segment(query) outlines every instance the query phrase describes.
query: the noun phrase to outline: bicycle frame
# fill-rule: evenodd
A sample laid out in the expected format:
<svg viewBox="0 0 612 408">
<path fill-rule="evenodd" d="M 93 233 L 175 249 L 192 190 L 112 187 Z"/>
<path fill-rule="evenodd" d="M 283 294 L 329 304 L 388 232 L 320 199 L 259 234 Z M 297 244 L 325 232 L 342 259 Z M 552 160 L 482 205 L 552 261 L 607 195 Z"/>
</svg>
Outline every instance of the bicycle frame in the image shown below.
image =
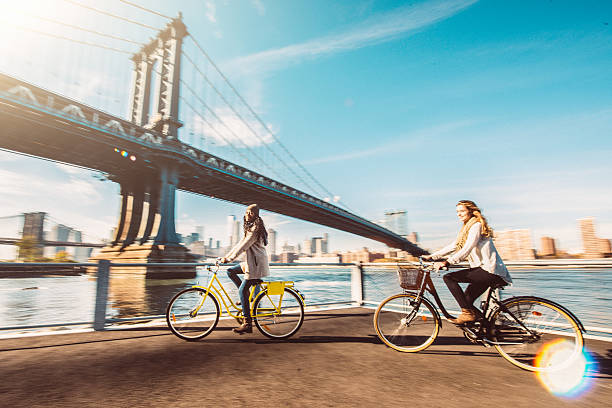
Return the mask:
<svg viewBox="0 0 612 408">
<path fill-rule="evenodd" d="M 259 296 L 267 296 L 270 302 L 275 307 L 268 313 L 260 313 L 253 316 L 253 295 L 257 285 L 250 287 L 249 302 L 250 311 L 252 317 L 260 317 L 273 315 L 281 312 L 282 301 L 284 296 L 284 291 L 285 287 L 292 287 L 294 282 L 288 281 L 280 281 L 276 282 L 264 282 L 257 284 L 262 286 Z M 217 271 L 208 270 L 212 273 L 212 278 L 210 278 L 208 285 L 194 285 L 191 287 L 205 289 L 207 293 L 203 296 L 199 306 L 191 312 L 197 313 L 204 303 L 208 295 L 212 293 L 221 301 L 228 315 L 234 318 L 241 318 L 240 312 L 242 311 L 242 308 L 235 304 L 230 296 L 217 276 Z M 270 296 L 272 295 L 281 295 L 277 304 Z"/>
</svg>

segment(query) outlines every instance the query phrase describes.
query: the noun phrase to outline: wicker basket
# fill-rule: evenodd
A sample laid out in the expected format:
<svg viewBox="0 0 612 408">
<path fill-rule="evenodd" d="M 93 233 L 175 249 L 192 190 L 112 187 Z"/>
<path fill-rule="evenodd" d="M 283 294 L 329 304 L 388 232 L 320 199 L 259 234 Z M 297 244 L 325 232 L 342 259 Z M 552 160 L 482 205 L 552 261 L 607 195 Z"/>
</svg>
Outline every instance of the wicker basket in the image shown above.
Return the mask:
<svg viewBox="0 0 612 408">
<path fill-rule="evenodd" d="M 414 290 L 419 289 L 423 277 L 423 273 L 421 269 L 417 267 L 407 266 L 398 266 L 398 275 L 400 287 L 404 289 Z"/>
</svg>

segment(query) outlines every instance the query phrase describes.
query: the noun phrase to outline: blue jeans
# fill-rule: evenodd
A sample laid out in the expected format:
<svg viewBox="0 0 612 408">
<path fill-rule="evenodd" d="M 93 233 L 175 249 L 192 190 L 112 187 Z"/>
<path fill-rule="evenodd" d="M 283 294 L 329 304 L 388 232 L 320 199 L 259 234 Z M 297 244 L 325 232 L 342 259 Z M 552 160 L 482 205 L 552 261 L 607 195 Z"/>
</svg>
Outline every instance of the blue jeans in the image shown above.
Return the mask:
<svg viewBox="0 0 612 408">
<path fill-rule="evenodd" d="M 254 299 L 261 290 L 260 285 L 256 283 L 257 279 L 250 279 L 242 281 L 238 274 L 243 274 L 244 272 L 239 264 L 231 267 L 227 269 L 227 274 L 230 279 L 239 289 L 239 295 L 240 301 L 242 305 L 243 315 L 246 318 L 250 318 L 249 292 L 251 287 L 252 286 L 256 285 L 253 296 Z"/>
</svg>

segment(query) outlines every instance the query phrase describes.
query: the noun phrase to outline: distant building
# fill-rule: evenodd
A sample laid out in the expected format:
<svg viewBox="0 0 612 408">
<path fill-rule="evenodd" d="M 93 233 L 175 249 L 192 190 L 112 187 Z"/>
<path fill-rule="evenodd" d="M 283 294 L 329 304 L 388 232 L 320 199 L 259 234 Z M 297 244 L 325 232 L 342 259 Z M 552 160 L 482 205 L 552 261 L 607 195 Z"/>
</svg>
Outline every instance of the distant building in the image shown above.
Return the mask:
<svg viewBox="0 0 612 408">
<path fill-rule="evenodd" d="M 609 240 L 601 239 L 596 236 L 595 227 L 595 221 L 593 217 L 578 220 L 580 228 L 583 246 L 583 255 L 587 258 L 600 258 L 611 252 L 609 247 L 610 243 Z"/>
<path fill-rule="evenodd" d="M 384 221 L 385 227 L 395 233 L 402 236 L 407 236 L 408 232 L 407 214 L 406 210 L 389 210 L 384 213 L 385 216 Z"/>
<path fill-rule="evenodd" d="M 516 230 L 496 231 L 494 239 L 495 241 L 495 246 L 503 260 L 526 260 L 535 259 L 535 255 L 531 238 L 531 233 L 529 229 L 520 229 Z"/>
<path fill-rule="evenodd" d="M 292 245 L 288 244 L 288 242 L 285 242 L 281 249 L 281 253 L 295 253 L 295 247 Z"/>
<path fill-rule="evenodd" d="M 50 241 L 65 242 L 69 242 L 69 238 L 73 229 L 69 227 L 62 224 L 56 224 L 51 230 Z M 59 246 L 55 248 L 55 254 L 61 251 L 66 252 L 66 246 Z"/>
<path fill-rule="evenodd" d="M 552 237 L 543 236 L 545 237 L 541 237 L 541 249 L 539 253 L 540 256 L 548 257 L 555 256 L 557 255 L 557 251 L 555 241 Z"/>
<path fill-rule="evenodd" d="M 361 250 L 353 252 L 349 251 L 341 254 L 341 262 L 347 262 L 345 263 L 356 262 L 363 262 L 365 263 L 372 262 L 377 259 L 381 259 L 385 257 L 385 254 L 376 252 L 370 252 L 367 247 L 363 247 Z"/>
<path fill-rule="evenodd" d="M 277 231 L 271 228 L 268 231 L 268 253 L 269 259 L 273 262 L 277 260 Z"/>
<path fill-rule="evenodd" d="M 327 243 L 325 238 L 321 237 L 315 237 L 313 239 L 312 238 L 313 246 L 312 250 L 315 255 L 319 256 L 325 253 L 327 253 Z"/>
<path fill-rule="evenodd" d="M 407 240 L 414 244 L 418 244 L 418 236 L 417 232 L 412 232 L 406 237 L 407 239 Z"/>
<path fill-rule="evenodd" d="M 296 253 L 292 252 L 282 252 L 279 257 L 279 262 L 284 263 L 293 263 L 298 257 Z"/>
<path fill-rule="evenodd" d="M 302 253 L 309 256 L 314 254 L 312 237 L 303 241 L 302 248 Z"/>
<path fill-rule="evenodd" d="M 607 239 L 600 238 L 600 248 L 604 256 L 608 256 L 612 254 L 612 244 L 611 240 Z"/>
<path fill-rule="evenodd" d="M 296 263 L 341 263 L 341 255 L 337 254 L 326 254 L 322 256 L 302 256 L 295 260 Z"/>
<path fill-rule="evenodd" d="M 240 230 L 240 221 L 236 219 L 235 215 L 231 215 L 227 217 L 227 228 L 228 234 L 229 246 L 232 247 L 238 243 L 241 237 Z"/>
<path fill-rule="evenodd" d="M 73 259 L 77 262 L 84 263 L 88 261 L 92 254 L 93 248 L 81 247 L 74 247 L 74 254 Z M 82 231 L 73 230 L 72 233 L 71 242 L 82 242 Z"/>
</svg>

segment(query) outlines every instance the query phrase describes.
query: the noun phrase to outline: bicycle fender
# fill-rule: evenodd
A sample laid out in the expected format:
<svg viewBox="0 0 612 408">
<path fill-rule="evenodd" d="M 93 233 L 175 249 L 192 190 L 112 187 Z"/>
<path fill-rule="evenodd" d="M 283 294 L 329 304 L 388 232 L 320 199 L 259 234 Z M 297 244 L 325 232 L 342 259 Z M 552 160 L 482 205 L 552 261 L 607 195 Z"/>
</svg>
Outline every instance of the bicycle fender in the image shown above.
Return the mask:
<svg viewBox="0 0 612 408">
<path fill-rule="evenodd" d="M 504 303 L 517 300 L 533 300 L 546 302 L 551 304 L 558 308 L 571 317 L 577 324 L 579 328 L 582 333 L 586 333 L 586 329 L 584 327 L 582 323 L 575 314 L 565 307 L 555 302 L 548 299 L 532 296 L 516 296 L 507 299 L 502 302 Z"/>
</svg>

